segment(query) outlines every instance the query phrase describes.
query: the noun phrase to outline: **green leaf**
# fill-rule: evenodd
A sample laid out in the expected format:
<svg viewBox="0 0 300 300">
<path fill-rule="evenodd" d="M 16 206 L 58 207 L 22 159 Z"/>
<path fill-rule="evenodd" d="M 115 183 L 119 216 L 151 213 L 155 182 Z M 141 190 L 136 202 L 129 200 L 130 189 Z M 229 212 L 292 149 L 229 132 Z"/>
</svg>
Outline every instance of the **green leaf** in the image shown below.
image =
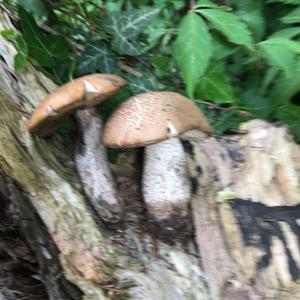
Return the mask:
<svg viewBox="0 0 300 300">
<path fill-rule="evenodd" d="M 220 10 L 212 9 L 203 9 L 198 11 L 206 18 L 220 31 L 228 38 L 228 40 L 235 44 L 240 45 L 244 45 L 249 49 L 253 49 L 252 42 L 253 42 L 251 34 L 246 25 L 241 21 L 239 17 L 231 13 L 225 12 Z"/>
<path fill-rule="evenodd" d="M 93 41 L 86 44 L 86 47 L 84 51 L 81 55 L 79 59 L 79 64 L 78 62 L 76 73 L 80 75 L 97 72 L 112 73 L 116 70 L 114 57 L 112 53 L 107 46 L 103 41 L 97 40 L 98 41 Z"/>
<path fill-rule="evenodd" d="M 146 72 L 146 73 L 143 77 L 139 78 L 134 78 L 132 77 L 128 78 L 130 90 L 135 94 L 144 92 L 148 92 L 155 91 L 159 90 L 159 84 L 155 76 L 148 72 Z"/>
<path fill-rule="evenodd" d="M 0 32 L 2 37 L 9 41 L 14 42 L 16 39 L 18 35 L 18 34 L 15 30 L 11 29 L 6 29 L 8 30 L 4 30 Z"/>
<path fill-rule="evenodd" d="M 152 61 L 153 62 L 151 62 L 155 69 L 157 76 L 161 77 L 162 76 L 169 74 L 171 65 L 171 57 L 156 55 L 158 56 L 153 56 Z"/>
<path fill-rule="evenodd" d="M 243 110 L 247 111 L 258 117 L 263 118 L 268 118 L 270 115 L 272 111 L 272 103 L 268 97 L 264 97 L 261 95 L 256 87 L 252 88 L 250 88 L 245 91 L 243 91 L 240 97 L 241 101 L 240 99 L 239 107 Z"/>
<path fill-rule="evenodd" d="M 300 7 L 297 8 L 293 10 L 288 14 L 281 18 L 281 21 L 286 24 L 299 23 L 300 21 Z"/>
<path fill-rule="evenodd" d="M 238 8 L 235 12 L 235 14 L 239 16 L 242 21 L 245 22 L 252 33 L 256 41 L 260 41 L 265 32 L 266 28 L 265 19 L 263 13 L 263 2 L 260 0 L 254 0 L 256 1 L 251 0 L 245 1 L 246 0 L 240 1 L 241 0 L 237 1 L 233 1 L 233 5 L 234 3 Z"/>
<path fill-rule="evenodd" d="M 217 32 L 212 32 L 211 34 L 212 38 L 213 54 L 213 58 L 216 60 L 221 60 L 227 57 L 237 51 L 237 48 L 232 45 L 231 43 L 226 40 L 225 39 L 222 35 Z"/>
<path fill-rule="evenodd" d="M 220 110 L 213 113 L 211 119 L 213 120 L 212 122 L 214 129 L 214 133 L 220 135 L 233 129 L 237 129 L 238 128 L 240 123 L 250 119 L 232 111 L 226 111 Z"/>
<path fill-rule="evenodd" d="M 216 62 L 212 63 L 201 78 L 197 86 L 196 91 L 196 97 L 206 99 L 218 104 L 229 103 L 234 103 L 236 99 L 233 89 L 227 76 L 225 73 L 225 65 L 223 61 L 221 62 Z"/>
<path fill-rule="evenodd" d="M 18 0 L 17 2 L 19 6 L 20 6 L 30 13 L 31 13 L 36 17 L 40 18 L 41 17 L 46 14 L 46 9 L 42 1 L 40 0 Z"/>
<path fill-rule="evenodd" d="M 300 62 L 298 62 L 294 65 L 293 70 L 293 76 L 292 76 L 288 78 L 282 74 L 279 78 L 274 86 L 270 95 L 271 98 L 274 103 L 285 103 L 293 97 L 296 93 L 300 91 Z"/>
<path fill-rule="evenodd" d="M 289 27 L 291 28 L 286 28 L 273 33 L 270 37 L 271 38 L 284 38 L 291 39 L 295 37 L 300 34 L 300 27 Z"/>
<path fill-rule="evenodd" d="M 284 71 L 286 76 L 289 77 L 291 76 L 295 61 L 295 53 L 293 52 L 298 52 L 300 44 L 296 42 L 287 39 L 281 38 L 273 38 L 262 42 L 257 45 L 261 48 L 261 52 L 264 57 L 269 63 L 271 65 L 279 68 Z"/>
<path fill-rule="evenodd" d="M 141 47 L 139 42 L 135 40 L 131 40 L 131 41 L 127 39 L 123 36 L 116 36 L 113 40 L 112 44 L 112 48 L 117 52 L 120 54 L 133 56 L 137 56 L 142 54 Z"/>
<path fill-rule="evenodd" d="M 14 57 L 14 70 L 18 72 L 19 71 L 20 71 L 24 70 L 27 64 L 27 55 L 21 52 L 18 52 Z"/>
<path fill-rule="evenodd" d="M 139 43 L 136 39 L 138 34 L 144 31 L 152 20 L 157 14 L 159 10 L 153 9 L 131 9 L 133 10 L 122 12 L 115 12 L 111 13 L 104 23 L 104 27 L 103 28 L 105 31 L 113 36 L 112 47 L 113 45 L 114 50 L 121 54 L 133 55 L 137 55 L 141 54 Z"/>
<path fill-rule="evenodd" d="M 274 82 L 276 77 L 279 75 L 280 71 L 281 70 L 276 67 L 271 67 L 266 70 L 266 73 L 262 81 L 260 90 L 261 92 L 261 94 L 265 94 L 269 86 Z"/>
<path fill-rule="evenodd" d="M 15 47 L 17 48 L 18 52 L 14 57 L 14 70 L 18 72 L 24 70 L 26 66 L 28 59 L 28 47 L 26 42 L 21 35 L 18 34 L 15 30 L 9 29 L 7 30 L 1 31 L 1 35 L 6 39 L 14 43 Z"/>
<path fill-rule="evenodd" d="M 297 54 L 298 53 L 300 53 L 300 42 L 291 40 L 287 38 L 270 38 L 258 44 L 261 46 L 262 45 L 278 45 Z"/>
<path fill-rule="evenodd" d="M 28 51 L 28 47 L 26 42 L 21 35 L 17 35 L 15 39 L 15 43 L 17 47 L 18 50 L 23 53 L 27 55 Z"/>
<path fill-rule="evenodd" d="M 268 0 L 268 3 L 280 2 L 286 4 L 300 4 L 300 0 Z"/>
<path fill-rule="evenodd" d="M 38 27 L 33 17 L 23 9 L 19 7 L 19 14 L 21 21 L 21 25 L 23 33 L 23 37 L 27 44 L 30 53 L 33 57 L 41 66 L 48 67 L 54 66 L 56 59 L 68 59 L 70 55 L 66 42 L 62 36 L 58 36 L 46 34 Z"/>
<path fill-rule="evenodd" d="M 300 106 L 287 103 L 276 110 L 276 117 L 280 120 L 286 124 L 288 124 L 290 129 L 295 136 L 296 139 L 299 143 L 300 139 L 300 124 L 299 120 L 300 114 Z"/>
<path fill-rule="evenodd" d="M 194 98 L 194 92 L 198 81 L 205 71 L 212 55 L 212 48 L 211 37 L 208 32 L 206 25 L 202 18 L 191 11 L 183 19 L 179 27 L 179 33 L 174 46 L 175 58 L 179 67 L 181 75 L 186 85 L 189 98 Z"/>
<path fill-rule="evenodd" d="M 18 50 L 18 52 L 14 57 L 14 67 L 15 71 L 20 71 L 24 70 L 27 64 L 28 58 L 28 47 L 26 42 L 21 35 L 17 35 L 15 39 L 15 44 Z"/>
</svg>

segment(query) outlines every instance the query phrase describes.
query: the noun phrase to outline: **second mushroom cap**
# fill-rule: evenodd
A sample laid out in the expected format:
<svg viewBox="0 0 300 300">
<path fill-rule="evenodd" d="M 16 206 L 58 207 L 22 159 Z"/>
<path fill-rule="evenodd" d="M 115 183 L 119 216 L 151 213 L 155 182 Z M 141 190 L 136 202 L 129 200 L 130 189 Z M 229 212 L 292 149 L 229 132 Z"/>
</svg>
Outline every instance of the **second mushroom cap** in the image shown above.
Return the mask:
<svg viewBox="0 0 300 300">
<path fill-rule="evenodd" d="M 161 141 L 169 137 L 176 136 L 186 131 L 193 129 L 198 129 L 204 132 L 209 133 L 213 132 L 211 128 L 203 114 L 192 101 L 177 93 L 173 92 L 150 92 L 138 94 L 132 97 L 118 107 L 111 116 L 106 125 L 103 134 L 103 143 L 109 147 L 132 147 L 143 146 Z"/>
</svg>

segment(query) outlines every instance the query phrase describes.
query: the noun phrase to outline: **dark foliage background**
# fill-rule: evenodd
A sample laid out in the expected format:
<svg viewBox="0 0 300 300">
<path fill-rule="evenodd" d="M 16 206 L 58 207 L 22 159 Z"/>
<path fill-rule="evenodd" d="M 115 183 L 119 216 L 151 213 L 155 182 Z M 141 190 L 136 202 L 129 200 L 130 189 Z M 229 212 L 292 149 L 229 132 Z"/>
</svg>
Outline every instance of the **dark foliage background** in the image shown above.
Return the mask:
<svg viewBox="0 0 300 300">
<path fill-rule="evenodd" d="M 4 5 L 13 12 L 18 31 L 1 31 L 2 36 L 14 42 L 19 51 L 15 57 L 15 68 L 19 73 L 23 70 L 28 61 L 41 68 L 59 84 L 81 75 L 96 72 L 107 72 L 117 74 L 127 79 L 130 85 L 101 108 L 101 114 L 105 119 L 116 105 L 135 93 L 158 90 L 172 90 L 184 94 L 197 103 L 209 118 L 217 135 L 237 128 L 239 122 L 252 118 L 261 118 L 271 121 L 279 121 L 288 124 L 296 139 L 300 142 L 300 59 L 300 0 L 243 0 L 207 1 L 159 0 L 155 1 L 143 0 L 16 0 L 3 0 Z M 73 130 L 73 124 L 64 125 L 63 131 Z"/>
</svg>

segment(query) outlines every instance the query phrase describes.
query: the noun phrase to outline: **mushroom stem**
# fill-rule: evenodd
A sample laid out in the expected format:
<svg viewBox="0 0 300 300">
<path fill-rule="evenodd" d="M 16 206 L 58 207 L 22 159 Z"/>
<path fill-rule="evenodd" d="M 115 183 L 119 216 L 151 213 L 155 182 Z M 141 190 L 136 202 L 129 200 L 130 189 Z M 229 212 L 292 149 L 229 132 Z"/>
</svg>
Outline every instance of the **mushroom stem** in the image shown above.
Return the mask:
<svg viewBox="0 0 300 300">
<path fill-rule="evenodd" d="M 149 216 L 156 222 L 166 225 L 175 225 L 175 227 L 181 225 L 180 222 L 186 223 L 185 217 L 188 215 L 188 207 L 191 195 L 190 185 L 189 181 L 184 149 L 179 139 L 175 137 L 145 147 L 145 157 L 143 178 L 142 182 L 144 199 Z"/>
<path fill-rule="evenodd" d="M 102 122 L 94 108 L 86 108 L 77 111 L 76 116 L 81 132 L 81 137 L 75 152 L 75 156 L 76 166 L 85 192 L 92 206 L 100 217 L 107 222 L 118 222 L 121 218 L 123 209 L 121 202 L 118 196 L 112 175 L 108 165 L 106 150 L 101 141 L 102 137 Z"/>
</svg>

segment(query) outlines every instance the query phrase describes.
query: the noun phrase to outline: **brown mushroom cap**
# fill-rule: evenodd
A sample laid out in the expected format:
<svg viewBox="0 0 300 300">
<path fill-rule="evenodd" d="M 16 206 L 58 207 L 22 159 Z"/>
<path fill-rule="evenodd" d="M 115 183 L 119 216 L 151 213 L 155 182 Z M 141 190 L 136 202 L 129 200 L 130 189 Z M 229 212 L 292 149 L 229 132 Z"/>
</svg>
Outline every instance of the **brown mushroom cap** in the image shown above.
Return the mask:
<svg viewBox="0 0 300 300">
<path fill-rule="evenodd" d="M 45 97 L 33 113 L 27 124 L 28 130 L 32 133 L 36 133 L 40 136 L 47 136 L 54 132 L 59 125 L 62 119 L 77 109 L 94 106 L 103 102 L 107 98 L 113 95 L 122 87 L 126 84 L 125 80 L 117 76 L 109 74 L 91 74 L 76 79 L 63 85 L 52 93 Z"/>
<path fill-rule="evenodd" d="M 113 113 L 110 117 L 103 131 L 103 143 L 108 147 L 132 147 L 143 146 L 158 142 L 172 136 L 176 136 L 186 131 L 193 129 L 198 129 L 204 132 L 209 133 L 213 132 L 211 128 L 203 114 L 194 103 L 185 97 L 177 93 L 171 92 L 150 92 L 136 95 L 123 102 Z"/>
</svg>

